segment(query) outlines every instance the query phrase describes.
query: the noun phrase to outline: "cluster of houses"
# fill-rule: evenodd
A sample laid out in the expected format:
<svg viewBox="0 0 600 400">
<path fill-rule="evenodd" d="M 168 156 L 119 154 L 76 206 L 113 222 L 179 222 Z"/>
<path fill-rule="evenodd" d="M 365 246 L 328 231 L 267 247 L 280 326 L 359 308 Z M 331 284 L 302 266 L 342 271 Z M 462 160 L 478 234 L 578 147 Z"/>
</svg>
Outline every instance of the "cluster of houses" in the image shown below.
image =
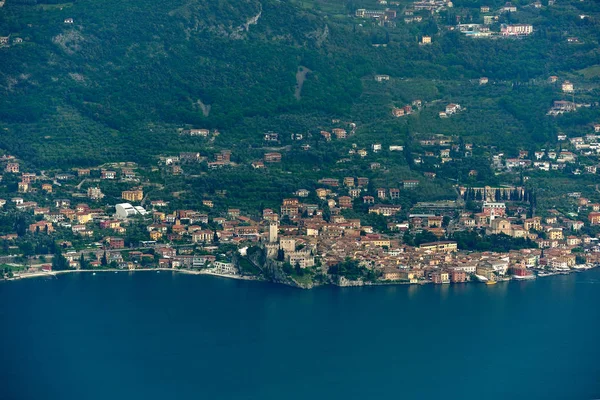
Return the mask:
<svg viewBox="0 0 600 400">
<path fill-rule="evenodd" d="M 421 180 L 403 179 L 394 187 L 373 187 L 365 176 L 325 177 L 316 182 L 316 189 L 298 189 L 293 197 L 282 200 L 279 210 L 264 209 L 260 215 L 244 214 L 240 209 L 230 208 L 224 213 L 170 208 L 167 201 L 149 200 L 149 210 L 130 204 L 144 200 L 144 189 L 139 184 L 121 192 L 121 198 L 127 202 L 111 207 L 98 207 L 57 197 L 53 190 L 77 177 L 93 180 L 120 180 L 128 183 L 136 177 L 130 164 L 114 165 L 112 169 L 79 169 L 70 174 L 58 174 L 51 178 L 21 171 L 19 162 L 14 157 L 4 156 L 2 160 L 6 174 L 20 174 L 23 196 L 10 199 L 16 209 L 38 217 L 27 229 L 34 235 L 53 235 L 59 230 L 63 236 L 70 231 L 74 238 L 99 244 L 103 249 L 97 251 L 92 266 L 108 263 L 123 268 L 154 266 L 165 268 L 212 268 L 216 273 L 235 274 L 238 268 L 228 260 L 217 260 L 212 254 L 220 243 L 231 243 L 241 248 L 252 244 L 263 247 L 267 258 L 286 262 L 300 268 L 327 268 L 350 257 L 366 268 L 374 270 L 385 280 L 434 283 L 461 282 L 478 275 L 488 279 L 500 279 L 504 276 L 529 276 L 534 268 L 558 271 L 569 269 L 581 262 L 571 251 L 576 248 L 586 250 L 581 253 L 586 263 L 597 263 L 597 238 L 579 234 L 584 225 L 600 225 L 600 205 L 581 198 L 577 199 L 579 206 L 588 213 L 586 221 L 551 212 L 543 218 L 527 217 L 525 208 L 512 200 L 522 198 L 524 189 L 512 187 L 490 188 L 459 188 L 459 194 L 481 191 L 481 213 L 467 213 L 459 202 L 420 202 L 410 210 L 403 210 L 398 202 L 404 190 L 418 190 Z M 483 230 L 490 235 L 502 234 L 534 241 L 538 248 L 501 254 L 488 252 L 466 252 L 458 249 L 456 241 L 448 240 L 455 230 Z M 146 253 L 137 243 L 127 243 L 126 238 L 131 224 L 145 223 L 147 242 L 155 248 L 153 254 Z M 345 218 L 345 209 L 382 216 L 387 222 L 384 232 L 363 224 L 359 218 Z M 403 243 L 404 234 L 424 231 L 433 234 L 439 241 L 412 246 Z M 53 202 L 42 205 L 24 198 L 42 186 L 38 179 L 49 185 L 46 192 Z M 453 147 L 453 139 L 442 135 L 420 138 L 421 146 Z M 166 165 L 176 164 L 187 158 L 198 161 L 199 157 L 164 157 L 161 162 Z M 102 194 L 97 186 L 89 186 L 86 194 L 100 199 Z M 79 262 L 78 258 L 69 256 L 68 260 L 74 267 Z M 226 161 L 229 152 L 220 152 L 221 162 Z M 14 240 L 17 234 L 9 233 L 3 239 Z M 212 200 L 206 200 L 203 205 L 212 210 Z M 373 152 L 382 149 L 374 145 Z M 463 144 L 465 150 L 473 145 Z"/>
<path fill-rule="evenodd" d="M 500 170 L 512 170 L 517 169 L 521 170 L 534 169 L 542 171 L 559 171 L 564 170 L 568 164 L 572 173 L 576 175 L 585 174 L 597 174 L 600 167 L 600 124 L 594 124 L 592 132 L 584 136 L 568 138 L 566 134 L 559 134 L 557 138 L 561 145 L 561 150 L 551 149 L 542 149 L 532 152 L 525 150 L 519 151 L 518 157 L 507 157 L 502 153 L 495 154 L 492 158 L 492 164 L 495 169 Z"/>
</svg>

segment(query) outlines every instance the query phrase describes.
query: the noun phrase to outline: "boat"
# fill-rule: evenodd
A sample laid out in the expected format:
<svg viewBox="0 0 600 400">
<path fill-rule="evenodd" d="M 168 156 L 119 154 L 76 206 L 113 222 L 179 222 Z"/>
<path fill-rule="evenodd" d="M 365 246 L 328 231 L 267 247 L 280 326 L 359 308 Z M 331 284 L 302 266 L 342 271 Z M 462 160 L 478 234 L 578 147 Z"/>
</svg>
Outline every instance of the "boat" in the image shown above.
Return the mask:
<svg viewBox="0 0 600 400">
<path fill-rule="evenodd" d="M 483 282 L 487 282 L 488 280 L 489 279 L 481 275 L 475 275 L 475 276 L 479 281 Z"/>
<path fill-rule="evenodd" d="M 495 285 L 497 282 L 494 280 L 488 280 L 487 282 L 486 280 L 486 285 Z"/>
<path fill-rule="evenodd" d="M 95 271 L 94 273 L 93 271 L 93 275 L 96 275 Z"/>
</svg>

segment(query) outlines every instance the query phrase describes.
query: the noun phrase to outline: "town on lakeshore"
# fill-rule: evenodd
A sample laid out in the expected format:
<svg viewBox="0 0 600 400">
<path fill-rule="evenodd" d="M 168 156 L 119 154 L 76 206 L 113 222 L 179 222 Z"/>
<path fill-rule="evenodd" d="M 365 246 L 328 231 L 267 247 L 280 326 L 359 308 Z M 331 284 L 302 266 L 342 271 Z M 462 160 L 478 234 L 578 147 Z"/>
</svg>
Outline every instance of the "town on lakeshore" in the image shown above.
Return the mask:
<svg viewBox="0 0 600 400">
<path fill-rule="evenodd" d="M 305 288 L 323 285 L 494 283 L 507 280 L 525 280 L 597 267 L 600 263 L 600 64 L 598 56 L 600 8 L 591 0 L 456 1 L 444 0 L 285 1 L 193 1 L 173 9 L 167 0 L 150 4 L 132 20 L 129 2 L 116 2 L 109 7 L 91 7 L 87 0 L 62 4 L 0 0 L 0 60 L 9 60 L 0 75 L 0 276 L 7 280 L 79 271 L 168 270 L 275 282 Z"/>
<path fill-rule="evenodd" d="M 29 170 L 16 156 L 2 155 L 2 185 L 8 196 L 0 201 L 3 211 L 3 229 L 12 229 L 1 236 L 3 276 L 5 280 L 53 274 L 63 271 L 165 269 L 252 279 L 263 279 L 306 288 L 328 283 L 345 286 L 392 283 L 439 284 L 474 281 L 490 283 L 512 279 L 527 279 L 590 268 L 600 264 L 600 191 L 592 200 L 577 192 L 566 193 L 557 207 L 539 208 L 536 189 L 527 185 L 529 172 L 568 175 L 597 174 L 600 128 L 596 123 L 584 137 L 557 138 L 562 147 L 530 152 L 524 149 L 511 156 L 446 135 L 415 135 L 411 156 L 416 164 L 429 162 L 434 168 L 410 179 L 393 180 L 386 186 L 373 186 L 372 178 L 385 169 L 378 161 L 370 164 L 370 176 L 336 176 L 335 172 L 316 178 L 310 187 L 297 187 L 284 198 L 277 208 L 252 208 L 227 205 L 228 188 L 217 188 L 202 199 L 201 208 L 185 210 L 177 206 L 180 193 L 172 192 L 168 198 L 161 188 L 167 180 L 181 178 L 187 169 L 202 164 L 206 175 L 225 168 L 259 170 L 282 162 L 283 153 L 268 150 L 282 139 L 280 133 L 264 132 L 266 150 L 262 159 L 252 161 L 246 166 L 232 162 L 232 151 L 223 149 L 210 156 L 187 152 L 159 157 L 155 166 L 144 168 L 132 162 L 109 163 L 95 168 L 77 168 L 66 170 Z M 435 171 L 453 159 L 468 159 L 473 153 L 488 151 L 490 167 L 508 183 L 496 186 L 454 185 L 455 199 L 435 200 L 420 199 L 407 207 L 402 200 L 437 178 Z M 320 131 L 319 140 L 347 142 L 348 156 L 362 159 L 386 150 L 390 153 L 406 151 L 405 146 L 390 145 L 385 150 L 379 142 L 363 149 L 350 142 L 357 124 L 332 120 L 335 128 Z M 179 135 L 215 136 L 220 132 L 204 129 L 181 129 Z M 461 110 L 457 104 L 444 110 L 447 115 Z M 303 141 L 303 134 L 293 133 L 292 140 Z M 470 170 L 470 177 L 480 173 Z"/>
</svg>

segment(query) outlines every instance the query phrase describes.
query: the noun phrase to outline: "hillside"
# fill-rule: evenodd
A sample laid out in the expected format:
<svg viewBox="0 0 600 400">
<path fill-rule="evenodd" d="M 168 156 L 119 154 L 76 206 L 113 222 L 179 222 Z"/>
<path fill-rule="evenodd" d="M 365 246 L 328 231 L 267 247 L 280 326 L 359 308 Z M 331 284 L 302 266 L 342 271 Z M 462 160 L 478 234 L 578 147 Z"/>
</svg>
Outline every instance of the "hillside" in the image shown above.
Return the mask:
<svg viewBox="0 0 600 400">
<path fill-rule="evenodd" d="M 597 99 L 599 79 L 593 71 L 599 65 L 600 7 L 596 2 L 563 1 L 557 6 L 534 10 L 527 1 L 514 2 L 524 9 L 505 22 L 528 22 L 535 25 L 535 35 L 519 40 L 470 39 L 449 28 L 451 21 L 475 22 L 481 19 L 478 1 L 456 0 L 455 7 L 418 23 L 378 24 L 352 17 L 358 7 L 382 8 L 374 1 L 178 0 L 82 0 L 66 3 L 37 0 L 8 0 L 0 10 L 0 36 L 10 36 L 10 46 L 0 47 L 0 120 L 3 130 L 0 147 L 37 167 L 93 165 L 108 161 L 132 160 L 149 164 L 166 151 L 203 150 L 237 146 L 243 149 L 261 145 L 263 131 L 274 130 L 290 133 L 316 131 L 334 117 L 358 122 L 356 142 L 366 144 L 374 140 L 394 140 L 403 143 L 409 133 L 459 134 L 470 140 L 513 148 L 540 146 L 553 139 L 558 131 L 579 131 L 599 115 L 597 106 L 575 116 L 549 120 L 545 115 L 553 100 L 564 98 L 557 87 L 545 83 L 551 73 L 573 79 L 583 90 L 577 96 L 588 103 Z M 410 119 L 393 119 L 390 114 L 391 106 L 407 104 L 416 99 L 440 104 Z M 180 138 L 176 129 L 184 127 L 219 129 L 223 134 L 212 144 Z M 466 105 L 468 112 L 452 120 L 440 121 L 437 116 L 442 104 L 453 101 Z M 298 68 L 309 69 L 300 94 L 295 93 Z M 389 74 L 392 79 L 384 85 L 373 84 L 373 74 Z M 482 76 L 489 77 L 494 87 L 480 88 L 472 83 Z M 426 34 L 434 37 L 431 46 L 420 46 L 417 41 Z M 573 46 L 565 39 L 572 34 L 581 41 Z M 395 7 L 399 13 L 412 2 L 404 1 Z M 237 153 L 243 158 L 252 158 L 252 154 Z M 504 1 L 489 4 L 499 8 Z"/>
</svg>

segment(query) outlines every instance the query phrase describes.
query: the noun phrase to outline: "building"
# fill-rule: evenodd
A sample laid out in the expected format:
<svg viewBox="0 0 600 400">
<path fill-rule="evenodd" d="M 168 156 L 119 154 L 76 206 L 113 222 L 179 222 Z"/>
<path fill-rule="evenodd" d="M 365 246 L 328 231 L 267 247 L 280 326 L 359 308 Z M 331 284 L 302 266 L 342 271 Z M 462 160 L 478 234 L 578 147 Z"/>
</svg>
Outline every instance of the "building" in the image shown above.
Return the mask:
<svg viewBox="0 0 600 400">
<path fill-rule="evenodd" d="M 511 236 L 512 233 L 511 226 L 511 222 L 504 218 L 495 218 L 490 224 L 490 229 L 488 230 L 488 234 L 503 234 Z"/>
<path fill-rule="evenodd" d="M 133 206 L 129 203 L 122 203 L 115 206 L 116 212 L 117 217 L 123 219 L 133 216 L 138 215 L 142 215 L 142 216 L 147 214 L 146 210 L 140 206 Z"/>
<path fill-rule="evenodd" d="M 588 219 L 591 225 L 600 225 L 600 212 L 592 212 L 588 214 Z"/>
<path fill-rule="evenodd" d="M 19 164 L 14 162 L 8 162 L 5 168 L 5 172 L 12 173 L 19 173 Z"/>
<path fill-rule="evenodd" d="M 452 104 L 448 104 L 445 109 L 445 113 L 448 117 L 449 116 L 460 111 L 461 110 L 461 106 L 458 104 L 450 103 Z"/>
<path fill-rule="evenodd" d="M 101 172 L 101 178 L 104 179 L 116 179 L 116 173 L 115 171 L 103 170 Z"/>
<path fill-rule="evenodd" d="M 87 189 L 87 195 L 90 199 L 95 200 L 99 200 L 103 198 L 105 196 L 104 195 L 99 187 L 91 187 Z"/>
<path fill-rule="evenodd" d="M 434 253 L 451 253 L 457 251 L 457 242 L 451 241 L 439 241 L 441 242 L 436 242 L 424 243 L 419 246 L 419 249 L 425 251 L 430 251 Z"/>
<path fill-rule="evenodd" d="M 344 129 L 338 128 L 334 128 L 336 129 L 332 129 L 332 133 L 336 136 L 336 139 L 346 139 L 347 137 L 347 131 Z"/>
<path fill-rule="evenodd" d="M 369 208 L 369 213 L 381 215 L 386 216 L 392 216 L 396 214 L 401 211 L 401 206 L 397 205 L 382 204 L 378 204 Z"/>
<path fill-rule="evenodd" d="M 54 231 L 52 223 L 44 220 L 37 222 L 29 225 L 29 231 L 32 233 L 51 233 Z"/>
<path fill-rule="evenodd" d="M 388 75 L 375 75 L 375 81 L 379 82 L 388 81 L 390 80 L 390 76 Z"/>
<path fill-rule="evenodd" d="M 271 222 L 269 225 L 269 235 L 268 239 L 269 243 L 276 243 L 278 239 L 278 226 L 276 222 Z"/>
<path fill-rule="evenodd" d="M 450 283 L 450 277 L 448 272 L 444 271 L 436 271 L 431 274 L 431 279 L 434 284 L 439 284 Z"/>
<path fill-rule="evenodd" d="M 264 140 L 270 142 L 277 142 L 279 139 L 279 134 L 274 132 L 268 132 L 264 134 Z"/>
<path fill-rule="evenodd" d="M 131 190 L 125 191 L 122 192 L 122 199 L 129 201 L 136 202 L 142 201 L 144 196 L 143 191 L 143 190 L 139 188 Z"/>
<path fill-rule="evenodd" d="M 505 203 L 501 203 L 491 202 L 484 201 L 482 211 L 485 215 L 491 217 L 492 220 L 494 217 L 502 217 L 506 215 L 506 207 Z"/>
<path fill-rule="evenodd" d="M 282 157 L 281 153 L 273 152 L 269 152 L 271 153 L 265 153 L 264 157 L 264 161 L 270 163 L 276 163 L 281 162 Z"/>
<path fill-rule="evenodd" d="M 561 86 L 563 92 L 567 93 L 571 93 L 574 92 L 574 84 L 567 80 L 563 82 Z"/>
<path fill-rule="evenodd" d="M 124 239 L 123 238 L 115 237 L 107 237 L 109 238 L 105 238 L 104 242 L 108 245 L 109 248 L 114 249 L 121 249 L 125 247 Z"/>
<path fill-rule="evenodd" d="M 430 44 L 432 43 L 432 39 L 431 36 L 423 36 L 421 40 L 421 44 L 425 45 L 426 44 Z"/>
<path fill-rule="evenodd" d="M 533 31 L 532 25 L 524 24 L 516 24 L 512 25 L 502 25 L 501 30 L 501 34 L 504 36 L 521 36 L 530 35 Z"/>
</svg>

